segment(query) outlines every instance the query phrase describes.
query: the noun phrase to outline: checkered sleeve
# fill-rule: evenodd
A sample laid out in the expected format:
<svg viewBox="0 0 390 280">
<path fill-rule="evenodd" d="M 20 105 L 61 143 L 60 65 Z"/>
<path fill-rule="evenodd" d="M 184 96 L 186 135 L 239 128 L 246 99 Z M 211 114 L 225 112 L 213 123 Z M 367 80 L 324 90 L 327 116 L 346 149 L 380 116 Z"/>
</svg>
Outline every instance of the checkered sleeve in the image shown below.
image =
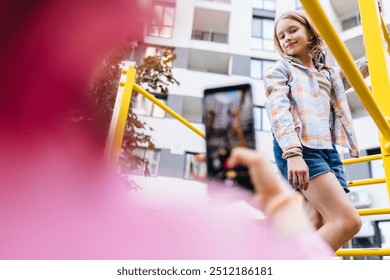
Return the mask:
<svg viewBox="0 0 390 280">
<path fill-rule="evenodd" d="M 287 150 L 294 147 L 302 147 L 299 138 L 295 129 L 293 117 L 290 111 L 290 107 L 291 105 L 289 96 L 290 92 L 289 78 L 290 74 L 288 69 L 282 65 L 276 63 L 264 71 L 265 92 L 266 96 L 265 106 L 270 122 L 272 131 L 283 151 Z"/>
<path fill-rule="evenodd" d="M 356 65 L 359 71 L 360 71 L 364 78 L 368 77 L 369 73 L 368 64 L 366 55 L 363 56 L 363 57 L 355 61 L 355 65 Z M 349 81 L 346 77 L 343 72 L 341 72 L 341 76 L 344 86 L 345 90 L 346 90 L 352 87 L 351 83 Z"/>
</svg>

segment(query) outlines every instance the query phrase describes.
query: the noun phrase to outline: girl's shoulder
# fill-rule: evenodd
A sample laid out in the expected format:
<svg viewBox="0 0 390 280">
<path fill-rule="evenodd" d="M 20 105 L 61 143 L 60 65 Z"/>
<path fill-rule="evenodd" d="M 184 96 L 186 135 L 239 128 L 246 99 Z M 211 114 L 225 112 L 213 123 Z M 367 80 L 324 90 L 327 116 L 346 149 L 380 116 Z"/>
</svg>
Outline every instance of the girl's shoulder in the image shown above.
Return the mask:
<svg viewBox="0 0 390 280">
<path fill-rule="evenodd" d="M 341 68 L 337 66 L 327 64 L 323 64 L 321 68 L 321 71 L 325 71 L 329 73 L 329 75 L 333 76 L 335 75 L 339 75 L 341 72 Z"/>
<path fill-rule="evenodd" d="M 289 73 L 291 70 L 291 64 L 288 59 L 284 58 L 276 61 L 264 69 L 264 75 L 267 76 L 271 75 L 274 73 Z"/>
</svg>

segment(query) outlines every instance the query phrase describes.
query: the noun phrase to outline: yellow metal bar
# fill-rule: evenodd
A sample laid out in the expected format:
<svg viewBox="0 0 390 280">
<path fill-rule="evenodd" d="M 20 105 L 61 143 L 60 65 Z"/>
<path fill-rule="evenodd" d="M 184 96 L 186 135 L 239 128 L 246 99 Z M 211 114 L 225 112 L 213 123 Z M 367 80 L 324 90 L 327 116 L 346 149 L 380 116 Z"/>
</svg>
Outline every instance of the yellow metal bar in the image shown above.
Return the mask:
<svg viewBox="0 0 390 280">
<path fill-rule="evenodd" d="M 134 89 L 152 102 L 157 105 L 173 117 L 182 123 L 203 138 L 205 138 L 205 137 L 204 133 L 197 128 L 185 119 L 155 97 L 151 94 L 136 84 L 134 84 Z"/>
<path fill-rule="evenodd" d="M 369 179 L 358 180 L 352 181 L 347 181 L 348 187 L 354 187 L 366 185 L 377 184 L 386 183 L 386 179 L 384 178 L 371 178 Z"/>
<path fill-rule="evenodd" d="M 387 27 L 385 23 L 384 19 L 382 15 L 380 15 L 381 22 L 383 35 L 387 43 L 388 49 L 388 53 L 390 56 L 390 39 Z"/>
<path fill-rule="evenodd" d="M 119 87 L 123 87 L 123 93 L 119 88 L 117 95 L 115 103 L 107 140 L 105 150 L 106 157 L 110 158 L 116 162 L 119 160 L 120 151 L 124 134 L 126 122 L 130 104 L 132 91 L 133 91 L 134 81 L 136 73 L 136 69 L 130 66 L 128 70 L 123 70 L 121 74 L 127 75 L 125 83 L 121 82 Z"/>
<path fill-rule="evenodd" d="M 364 216 L 377 215 L 381 215 L 390 214 L 390 208 L 373 208 L 369 209 L 359 209 L 357 210 L 359 214 L 359 215 Z"/>
<path fill-rule="evenodd" d="M 357 158 L 346 159 L 341 162 L 345 165 L 366 162 L 376 160 L 382 159 L 382 155 L 380 154 L 376 155 L 373 155 Z"/>
<path fill-rule="evenodd" d="M 389 98 L 390 86 L 385 53 L 386 54 L 384 45 L 383 34 L 381 27 L 382 25 L 376 0 L 359 0 L 360 11 L 365 44 L 370 74 L 371 84 L 373 94 L 379 106 L 387 117 L 390 113 L 390 102 L 388 102 Z M 380 130 L 386 139 L 390 140 L 389 134 L 380 129 Z"/>
<path fill-rule="evenodd" d="M 374 97 L 384 113 L 388 118 L 390 115 L 390 104 L 389 100 L 390 86 L 388 69 L 386 59 L 383 35 L 386 39 L 387 31 L 383 32 L 383 22 L 380 18 L 380 14 L 378 9 L 376 0 L 359 0 L 359 6 L 361 17 L 365 44 L 370 72 L 371 84 Z M 382 134 L 380 141 L 386 178 L 390 178 L 390 138 L 389 134 L 378 126 Z M 390 182 L 387 183 L 388 197 L 390 202 Z M 382 29 L 377 27 L 382 26 Z"/>
<path fill-rule="evenodd" d="M 382 135 L 381 140 L 381 148 L 383 152 L 384 157 L 383 158 L 383 164 L 385 173 L 385 177 L 388 178 L 387 183 L 387 188 L 388 200 L 390 203 L 390 152 L 388 148 L 389 143 Z"/>
<path fill-rule="evenodd" d="M 338 256 L 342 257 L 347 256 L 390 256 L 390 248 L 368 248 L 362 249 L 356 248 L 354 249 L 341 249 L 337 250 L 335 254 Z"/>
<path fill-rule="evenodd" d="M 339 37 L 336 31 L 332 25 L 325 12 L 322 8 L 318 0 L 301 0 L 302 4 L 314 23 L 322 37 L 328 44 L 327 45 L 342 69 L 344 74 L 353 86 L 365 107 L 373 119 L 379 129 L 386 138 L 386 139 L 390 139 L 390 126 L 380 108 L 374 99 L 361 74 L 354 63 L 353 59 L 346 47 Z"/>
</svg>

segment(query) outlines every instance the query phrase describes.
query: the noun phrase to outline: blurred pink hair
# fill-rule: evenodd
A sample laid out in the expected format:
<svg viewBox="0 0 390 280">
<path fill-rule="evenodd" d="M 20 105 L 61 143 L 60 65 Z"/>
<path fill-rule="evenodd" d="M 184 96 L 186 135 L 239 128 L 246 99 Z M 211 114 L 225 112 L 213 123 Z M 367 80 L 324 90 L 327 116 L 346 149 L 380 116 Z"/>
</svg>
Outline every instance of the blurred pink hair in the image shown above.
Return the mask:
<svg viewBox="0 0 390 280">
<path fill-rule="evenodd" d="M 0 259 L 221 259 L 298 258 L 307 257 L 292 249 L 294 242 L 273 243 L 269 236 L 267 226 L 244 217 L 237 212 L 227 210 L 223 204 L 212 204 L 199 201 L 190 206 L 178 205 L 167 206 L 157 200 L 151 200 L 141 205 L 132 195 L 123 189 L 113 169 L 102 160 L 100 146 L 96 146 L 91 137 L 84 131 L 65 126 L 63 120 L 71 109 L 83 102 L 86 87 L 92 71 L 97 63 L 123 40 L 138 38 L 142 41 L 143 28 L 141 20 L 147 16 L 132 0 L 87 0 L 79 1 L 59 0 L 21 1 L 4 1 L 0 1 L 0 58 L 1 64 L 0 83 L 2 88 L 0 102 Z M 231 199 L 236 198 L 238 193 L 221 190 Z"/>
</svg>

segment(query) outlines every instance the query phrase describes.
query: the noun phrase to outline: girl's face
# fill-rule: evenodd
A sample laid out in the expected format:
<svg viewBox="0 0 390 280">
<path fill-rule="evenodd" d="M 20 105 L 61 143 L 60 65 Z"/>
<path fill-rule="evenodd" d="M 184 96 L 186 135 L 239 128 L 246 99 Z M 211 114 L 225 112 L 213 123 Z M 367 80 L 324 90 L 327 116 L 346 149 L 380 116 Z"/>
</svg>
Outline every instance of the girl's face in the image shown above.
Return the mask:
<svg viewBox="0 0 390 280">
<path fill-rule="evenodd" d="M 309 35 L 306 27 L 297 21 L 290 19 L 280 19 L 276 28 L 277 36 L 280 45 L 284 53 L 290 56 L 298 58 L 307 58 L 309 55 L 308 43 L 309 41 Z"/>
</svg>

